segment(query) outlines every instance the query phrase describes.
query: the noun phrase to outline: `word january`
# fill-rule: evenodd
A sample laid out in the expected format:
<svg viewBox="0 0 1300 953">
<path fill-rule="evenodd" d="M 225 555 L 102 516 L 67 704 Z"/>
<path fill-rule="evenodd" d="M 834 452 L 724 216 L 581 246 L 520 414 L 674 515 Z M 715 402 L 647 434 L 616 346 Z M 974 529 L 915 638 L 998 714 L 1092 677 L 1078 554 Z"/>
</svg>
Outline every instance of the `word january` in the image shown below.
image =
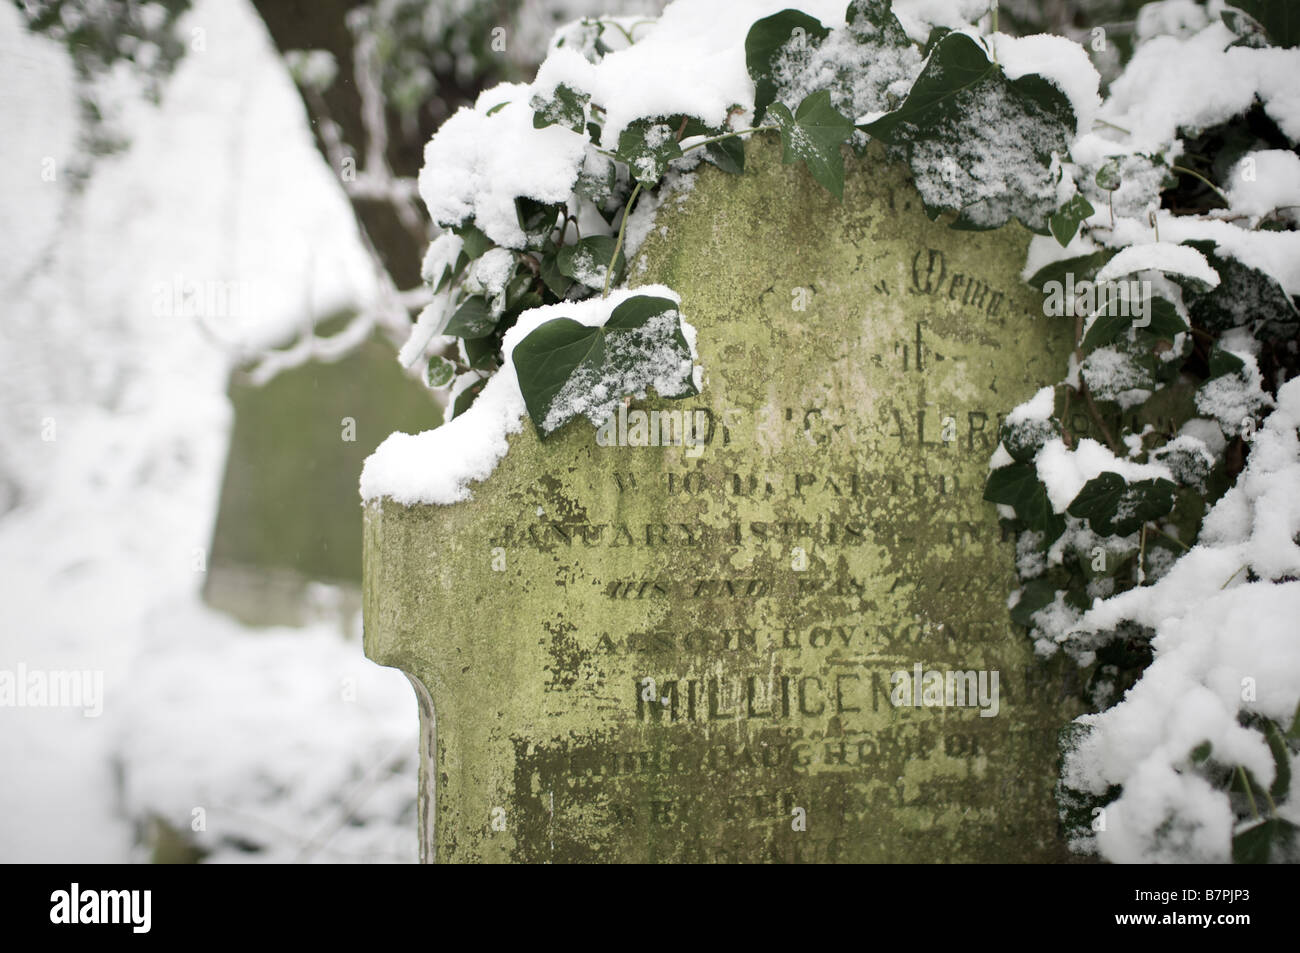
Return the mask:
<svg viewBox="0 0 1300 953">
<path fill-rule="evenodd" d="M 119 890 L 81 891 L 78 883 L 74 882 L 68 891 L 58 890 L 51 894 L 52 907 L 49 920 L 55 924 L 131 924 L 134 933 L 149 933 L 151 926 L 151 890 Z"/>
</svg>

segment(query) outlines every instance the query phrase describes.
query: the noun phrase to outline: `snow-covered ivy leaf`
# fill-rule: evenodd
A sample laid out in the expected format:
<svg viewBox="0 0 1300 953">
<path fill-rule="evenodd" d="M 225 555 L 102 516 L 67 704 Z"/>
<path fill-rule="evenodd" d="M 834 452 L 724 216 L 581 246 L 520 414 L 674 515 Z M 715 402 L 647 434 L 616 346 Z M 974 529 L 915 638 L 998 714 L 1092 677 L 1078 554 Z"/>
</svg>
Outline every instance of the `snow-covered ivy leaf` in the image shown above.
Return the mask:
<svg viewBox="0 0 1300 953">
<path fill-rule="evenodd" d="M 1049 218 L 1049 227 L 1052 235 L 1062 247 L 1067 246 L 1076 233 L 1081 223 L 1094 214 L 1094 207 L 1081 195 L 1076 193 L 1069 201 Z"/>
<path fill-rule="evenodd" d="M 1066 155 L 1076 122 L 1070 103 L 1061 91 L 1040 75 L 1030 74 L 1011 81 L 975 40 L 965 34 L 949 33 L 939 41 L 903 104 L 897 110 L 857 128 L 905 151 L 926 208 L 933 216 L 944 210 L 960 212 L 954 228 L 994 228 L 1016 217 L 1033 230 L 1046 232 L 1049 217 L 1056 211 L 1052 155 Z"/>
<path fill-rule="evenodd" d="M 1232 0 L 1231 5 L 1250 15 L 1263 29 L 1271 45 L 1288 48 L 1300 45 L 1300 7 L 1292 0 Z"/>
<path fill-rule="evenodd" d="M 587 326 L 567 318 L 552 319 L 536 328 L 515 347 L 512 358 L 528 412 L 539 433 L 545 438 L 574 417 L 584 415 L 597 424 L 603 423 L 622 399 L 653 387 L 660 397 L 682 397 L 694 394 L 691 350 L 684 336 L 676 303 L 666 298 L 638 294 L 616 306 L 604 326 Z"/>
<path fill-rule="evenodd" d="M 1290 297 L 1275 278 L 1232 257 L 1217 254 L 1214 242 L 1186 242 L 1203 253 L 1220 278 L 1220 284 L 1212 289 L 1184 288 L 1184 298 L 1193 323 L 1215 334 L 1238 327 L 1248 327 L 1255 337 L 1278 342 L 1289 341 L 1300 335 L 1300 314 Z"/>
<path fill-rule="evenodd" d="M 548 100 L 538 96 L 533 97 L 530 104 L 534 110 L 533 122 L 534 128 L 543 128 L 558 124 L 580 134 L 584 132 L 586 121 L 586 106 L 590 98 L 589 94 L 574 89 L 561 82 L 555 88 L 552 98 Z"/>
<path fill-rule="evenodd" d="M 780 130 L 783 144 L 782 164 L 792 164 L 799 161 L 804 162 L 815 180 L 840 200 L 843 196 L 844 166 L 840 147 L 854 131 L 853 123 L 837 111 L 831 104 L 829 91 L 819 89 L 804 99 L 794 114 L 782 103 L 771 103 L 769 114 Z"/>
<path fill-rule="evenodd" d="M 1300 852 L 1300 827 L 1281 817 L 1271 817 L 1233 836 L 1232 847 L 1233 862 L 1237 864 L 1258 864 L 1296 861 Z"/>
<path fill-rule="evenodd" d="M 1032 464 L 1016 463 L 992 471 L 987 482 L 984 495 L 986 501 L 1012 506 L 1017 516 L 1033 530 L 1044 533 L 1044 545 L 1051 545 L 1065 530 L 1065 519 L 1053 510 L 1046 488 L 1038 477 L 1036 469 Z"/>
<path fill-rule="evenodd" d="M 1133 313 L 1133 308 L 1102 306 L 1098 316 L 1090 323 L 1082 341 L 1081 348 L 1085 353 L 1112 343 L 1132 326 L 1154 337 L 1172 340 L 1175 335 L 1189 330 L 1187 323 L 1179 315 L 1174 304 L 1162 296 L 1153 294 L 1146 302 L 1147 313 L 1144 324 L 1138 324 L 1144 319 Z"/>
<path fill-rule="evenodd" d="M 1053 418 L 1028 418 L 1014 423 L 1004 422 L 1000 434 L 1000 440 L 1003 446 L 1017 463 L 1031 463 L 1038 452 L 1047 441 L 1060 435 L 1060 424 Z"/>
<path fill-rule="evenodd" d="M 754 112 L 754 125 L 761 123 L 768 107 L 776 99 L 777 85 L 772 75 L 779 56 L 792 45 L 806 46 L 819 44 L 831 32 L 818 20 L 796 9 L 787 9 L 757 21 L 750 28 L 745 41 L 747 69 L 756 86 Z"/>
<path fill-rule="evenodd" d="M 486 337 L 495 329 L 497 322 L 486 299 L 479 295 L 474 295 L 467 298 L 458 308 L 449 320 L 442 333 L 449 336 L 465 338 L 477 338 Z"/>
<path fill-rule="evenodd" d="M 443 357 L 435 355 L 429 359 L 425 374 L 425 380 L 430 389 L 441 389 L 452 383 L 455 375 L 455 363 Z"/>
<path fill-rule="evenodd" d="M 472 384 L 458 394 L 453 403 L 453 418 L 462 416 L 470 407 L 482 391 L 487 381 L 486 377 Z"/>
<path fill-rule="evenodd" d="M 463 240 L 463 252 L 471 262 L 478 258 L 494 246 L 492 240 L 472 222 L 467 222 L 456 227 L 452 231 Z"/>
<path fill-rule="evenodd" d="M 534 249 L 540 249 L 549 237 L 563 209 L 562 205 L 545 203 L 521 196 L 515 199 L 516 214 L 519 226 L 525 234 L 528 247 Z"/>
<path fill-rule="evenodd" d="M 599 289 L 605 287 L 606 277 L 616 244 L 615 239 L 607 236 L 591 236 L 559 249 L 555 259 L 555 266 L 560 274 L 580 282 L 588 288 Z M 620 248 L 615 267 L 615 274 L 608 280 L 611 285 L 616 284 L 625 267 L 624 255 Z"/>
<path fill-rule="evenodd" d="M 651 187 L 656 184 L 666 171 L 670 161 L 681 155 L 680 145 L 676 137 L 676 128 L 666 119 L 640 119 L 629 124 L 620 134 L 616 157 L 628 165 L 634 178 L 644 186 Z"/>
<path fill-rule="evenodd" d="M 1088 520 L 1094 531 L 1104 535 L 1126 536 L 1138 530 L 1147 521 L 1166 515 L 1173 508 L 1175 484 L 1162 478 L 1142 480 L 1129 483 L 1117 473 L 1106 471 L 1086 483 L 1066 509 L 1070 515 Z"/>
<path fill-rule="evenodd" d="M 1209 379 L 1211 380 L 1232 374 L 1243 374 L 1245 370 L 1245 362 L 1235 354 L 1216 345 L 1212 348 L 1208 358 Z"/>
<path fill-rule="evenodd" d="M 1047 580 L 1042 578 L 1032 580 L 1026 584 L 1019 600 L 1011 610 L 1010 615 L 1013 622 L 1028 627 L 1033 627 L 1032 615 L 1055 601 L 1057 590 L 1055 585 Z"/>
<path fill-rule="evenodd" d="M 1119 160 L 1115 158 L 1110 158 L 1100 166 L 1094 177 L 1096 185 L 1104 191 L 1113 192 L 1119 189 L 1122 183 Z"/>
</svg>

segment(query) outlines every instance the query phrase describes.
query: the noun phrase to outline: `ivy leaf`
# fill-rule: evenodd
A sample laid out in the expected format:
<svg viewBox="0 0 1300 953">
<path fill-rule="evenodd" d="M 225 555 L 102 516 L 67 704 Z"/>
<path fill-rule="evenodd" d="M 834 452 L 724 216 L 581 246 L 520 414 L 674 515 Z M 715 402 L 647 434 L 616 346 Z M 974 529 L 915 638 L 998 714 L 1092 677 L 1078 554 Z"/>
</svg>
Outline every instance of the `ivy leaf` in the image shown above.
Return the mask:
<svg viewBox="0 0 1300 953">
<path fill-rule="evenodd" d="M 965 34 L 949 33 L 940 39 L 901 107 L 858 129 L 904 150 L 926 208 L 935 217 L 944 209 L 960 213 L 954 227 L 978 229 L 997 227 L 1016 217 L 1033 230 L 1044 231 L 1055 208 L 1055 183 L 1051 170 L 1052 154 L 1066 154 L 1077 121 L 1066 95 L 1041 76 L 1032 73 L 1011 81 L 975 40 Z"/>
<path fill-rule="evenodd" d="M 682 331 L 676 303 L 666 298 L 642 295 L 630 297 L 614 309 L 604 326 L 590 327 L 567 318 L 552 319 L 536 328 L 515 347 L 512 358 L 528 412 L 543 439 L 581 412 L 596 422 L 603 421 L 622 398 L 655 385 L 661 397 L 680 397 L 696 393 L 690 370 L 690 350 Z M 667 369 L 675 363 L 681 372 L 675 381 Z M 603 396 L 598 401 L 590 397 L 598 389 Z"/>
<path fill-rule="evenodd" d="M 628 125 L 620 134 L 616 157 L 628 165 L 634 178 L 645 187 L 653 187 L 665 173 L 670 161 L 682 155 L 676 136 L 676 128 L 665 119 L 639 119 Z"/>
<path fill-rule="evenodd" d="M 1263 864 L 1276 860 L 1295 860 L 1297 834 L 1300 830 L 1296 825 L 1280 817 L 1273 817 L 1235 835 L 1232 844 L 1233 862 L 1237 864 Z"/>
<path fill-rule="evenodd" d="M 616 239 L 606 236 L 592 236 L 558 249 L 555 260 L 556 268 L 561 275 L 575 280 L 592 289 L 603 289 L 610 262 L 614 255 Z M 625 267 L 624 254 L 620 248 L 610 285 L 616 284 Z"/>
<path fill-rule="evenodd" d="M 563 299 L 573 284 L 573 280 L 559 269 L 558 262 L 558 249 L 551 242 L 543 250 L 539 263 L 539 276 L 548 290 L 558 299 Z"/>
<path fill-rule="evenodd" d="M 1113 157 L 1101 165 L 1094 177 L 1096 185 L 1101 189 L 1108 192 L 1113 192 L 1119 189 L 1122 183 L 1119 160 Z"/>
<path fill-rule="evenodd" d="M 1193 323 L 1216 334 L 1237 327 L 1249 327 L 1256 337 L 1279 342 L 1292 340 L 1300 334 L 1300 314 L 1291 298 L 1274 277 L 1226 255 L 1218 255 L 1214 242 L 1186 242 L 1206 255 L 1208 262 L 1220 276 L 1220 284 L 1214 289 L 1184 288 L 1184 297 Z"/>
<path fill-rule="evenodd" d="M 468 222 L 454 228 L 453 232 L 463 240 L 463 252 L 471 262 L 493 247 L 495 243 L 472 222 Z"/>
<path fill-rule="evenodd" d="M 1077 193 L 1049 219 L 1049 227 L 1053 236 L 1063 248 L 1067 246 L 1073 238 L 1082 222 L 1095 213 L 1094 207 L 1081 195 Z"/>
<path fill-rule="evenodd" d="M 1109 307 L 1090 322 L 1081 344 L 1081 350 L 1088 352 L 1112 343 L 1125 331 L 1132 327 L 1158 338 L 1171 340 L 1175 335 L 1189 330 L 1187 323 L 1179 316 L 1173 303 L 1160 295 L 1153 295 L 1147 302 L 1146 325 L 1136 324 L 1141 319 L 1132 313 L 1124 314 L 1122 308 L 1115 309 L 1113 314 Z"/>
<path fill-rule="evenodd" d="M 1275 763 L 1275 778 L 1269 790 L 1270 795 L 1277 804 L 1285 801 L 1289 793 L 1291 778 L 1290 754 L 1285 739 L 1276 723 L 1269 719 L 1264 719 L 1263 730 Z"/>
<path fill-rule="evenodd" d="M 1055 513 L 1045 487 L 1038 477 L 1034 465 L 1017 463 L 1008 465 L 992 471 L 987 482 L 984 495 L 986 501 L 1013 506 L 1017 516 L 1032 529 L 1045 534 L 1045 542 L 1048 546 L 1063 533 L 1066 525 L 1063 517 Z"/>
<path fill-rule="evenodd" d="M 486 384 L 486 379 L 482 379 L 468 387 L 457 396 L 453 404 L 453 418 L 459 417 L 467 411 L 477 398 Z"/>
<path fill-rule="evenodd" d="M 549 237 L 562 210 L 562 205 L 543 203 L 523 196 L 515 198 L 515 202 L 518 224 L 525 233 L 528 247 L 535 249 L 541 248 Z"/>
<path fill-rule="evenodd" d="M 442 333 L 449 336 L 473 339 L 486 337 L 496 328 L 497 320 L 492 315 L 488 302 L 479 294 L 467 298 L 458 308 L 449 320 Z"/>
<path fill-rule="evenodd" d="M 1062 286 L 1066 283 L 1066 274 L 1073 274 L 1076 280 L 1093 279 L 1103 266 L 1116 254 L 1118 250 L 1106 248 L 1089 254 L 1066 259 L 1048 264 L 1035 273 L 1029 280 L 1029 284 L 1046 292 L 1045 286 L 1051 282 L 1056 282 Z"/>
<path fill-rule="evenodd" d="M 500 342 L 493 336 L 485 338 L 473 339 L 464 339 L 463 344 L 466 359 L 471 369 L 478 370 L 491 370 L 495 365 Z"/>
<path fill-rule="evenodd" d="M 443 357 L 435 355 L 431 357 L 426 368 L 425 377 L 426 384 L 432 389 L 440 389 L 449 385 L 455 377 L 455 363 Z"/>
<path fill-rule="evenodd" d="M 846 12 L 846 22 L 849 30 L 859 42 L 867 41 L 872 43 L 898 47 L 910 45 L 910 41 L 904 29 L 892 10 L 892 0 L 851 0 Z"/>
<path fill-rule="evenodd" d="M 769 111 L 781 133 L 783 148 L 782 163 L 787 164 L 803 161 L 815 180 L 842 201 L 844 173 L 843 158 L 840 147 L 854 131 L 853 123 L 837 111 L 831 104 L 829 91 L 822 89 L 809 94 L 800 104 L 794 114 L 782 103 L 771 103 Z"/>
<path fill-rule="evenodd" d="M 1208 360 L 1209 379 L 1213 379 L 1231 374 L 1243 373 L 1245 369 L 1245 362 L 1235 354 L 1216 345 L 1211 351 Z"/>
<path fill-rule="evenodd" d="M 1275 46 L 1289 48 L 1300 45 L 1300 11 L 1293 0 L 1232 0 L 1231 6 L 1238 8 L 1253 17 L 1264 30 L 1270 43 Z"/>
<path fill-rule="evenodd" d="M 1093 530 L 1103 535 L 1129 536 L 1148 521 L 1165 515 L 1173 509 L 1175 484 L 1162 478 L 1144 480 L 1128 483 L 1117 473 L 1106 471 L 1086 483 L 1066 509 L 1070 515 L 1088 520 Z"/>
<path fill-rule="evenodd" d="M 744 170 L 744 143 L 740 136 L 732 136 L 715 142 L 711 142 L 704 146 L 706 160 L 710 162 L 729 174 L 742 174 Z M 698 136 L 702 136 L 710 138 L 722 135 L 729 130 L 708 127 L 692 116 L 687 122 L 682 139 Z"/>
<path fill-rule="evenodd" d="M 772 75 L 774 67 L 784 49 L 792 42 L 818 44 L 828 36 L 830 31 L 817 19 L 796 9 L 787 9 L 754 22 L 747 35 L 745 43 L 747 69 L 756 86 L 753 122 L 755 126 L 761 123 L 768 108 L 775 99 L 777 88 Z"/>
<path fill-rule="evenodd" d="M 546 100 L 539 96 L 534 96 L 529 104 L 534 108 L 533 124 L 534 128 L 543 128 L 557 124 L 580 134 L 584 133 L 586 118 L 586 106 L 590 98 L 589 94 L 576 90 L 564 83 L 560 83 L 555 87 L 553 98 Z"/>
<path fill-rule="evenodd" d="M 1011 619 L 1015 622 L 1028 628 L 1033 626 L 1032 615 L 1053 602 L 1056 597 L 1056 587 L 1046 579 L 1039 578 L 1032 580 L 1025 586 L 1020 599 L 1010 612 Z"/>
</svg>

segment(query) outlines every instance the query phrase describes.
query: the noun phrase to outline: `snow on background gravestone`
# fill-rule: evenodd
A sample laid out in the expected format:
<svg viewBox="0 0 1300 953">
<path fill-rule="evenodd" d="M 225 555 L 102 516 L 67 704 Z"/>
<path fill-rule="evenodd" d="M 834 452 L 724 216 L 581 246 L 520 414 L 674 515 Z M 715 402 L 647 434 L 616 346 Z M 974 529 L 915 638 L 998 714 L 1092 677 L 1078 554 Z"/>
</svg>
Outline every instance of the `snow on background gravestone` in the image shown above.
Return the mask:
<svg viewBox="0 0 1300 953">
<path fill-rule="evenodd" d="M 68 709 L 7 708 L 0 712 L 0 763 L 13 766 L 0 790 L 0 860 L 123 861 L 132 858 L 133 821 L 155 813 L 188 832 L 193 808 L 206 807 L 207 832 L 197 837 L 216 859 L 256 859 L 234 845 L 262 844 L 269 859 L 414 859 L 414 817 L 387 785 L 397 749 L 414 754 L 414 705 L 403 677 L 371 666 L 334 625 L 255 636 L 200 604 L 195 558 L 208 547 L 230 420 L 225 388 L 232 351 L 281 339 L 311 311 L 367 300 L 373 280 L 346 201 L 313 146 L 297 94 L 248 4 L 203 2 L 181 23 L 206 29 L 206 51 L 184 57 L 158 108 L 133 101 L 122 121 L 132 144 L 122 155 L 98 162 L 86 193 L 76 202 L 64 176 L 76 139 L 72 72 L 63 48 L 28 35 L 11 5 L 0 6 L 0 71 L 6 134 L 0 141 L 0 206 L 6 226 L 0 240 L 0 283 L 6 298 L 0 337 L 0 566 L 6 613 L 0 668 L 103 670 L 105 701 L 99 719 Z M 155 316 L 155 294 L 179 275 L 185 281 L 245 283 L 244 309 L 199 325 L 193 318 Z M 43 157 L 56 159 L 57 180 L 41 181 Z M 415 780 L 409 773 L 395 785 L 409 801 Z M 46 418 L 55 423 L 55 441 L 40 439 Z M 351 810 L 361 824 L 340 827 Z"/>
</svg>

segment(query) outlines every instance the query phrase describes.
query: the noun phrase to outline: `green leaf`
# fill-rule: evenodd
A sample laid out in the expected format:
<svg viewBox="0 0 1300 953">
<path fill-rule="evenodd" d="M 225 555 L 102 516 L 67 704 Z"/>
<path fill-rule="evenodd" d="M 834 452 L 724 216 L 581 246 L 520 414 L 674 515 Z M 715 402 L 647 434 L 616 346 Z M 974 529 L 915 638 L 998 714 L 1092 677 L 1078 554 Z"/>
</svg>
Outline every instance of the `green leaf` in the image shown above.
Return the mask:
<svg viewBox="0 0 1300 953">
<path fill-rule="evenodd" d="M 533 97 L 530 104 L 534 110 L 533 123 L 534 128 L 543 128 L 557 124 L 580 134 L 585 131 L 586 115 L 586 106 L 590 98 L 589 94 L 574 89 L 561 82 L 555 87 L 553 98 L 546 100 L 537 95 Z"/>
<path fill-rule="evenodd" d="M 910 44 L 910 40 L 901 24 L 892 11 L 892 0 L 851 0 L 846 11 L 846 22 L 849 30 L 859 42 L 868 42 L 896 47 L 906 46 Z"/>
<path fill-rule="evenodd" d="M 960 212 L 954 227 L 992 229 L 1016 217 L 1036 231 L 1046 231 L 1049 218 L 1056 211 L 1054 198 L 1056 183 L 1051 167 L 1053 154 L 1065 155 L 1077 123 L 1068 99 L 1059 89 L 1038 74 L 1028 74 L 1010 81 L 998 65 L 989 60 L 983 48 L 967 34 L 949 33 L 939 40 L 901 107 L 858 129 L 904 150 L 923 200 L 933 218 L 944 210 Z M 1007 168 L 1015 167 L 1014 187 Z M 999 161 L 988 162 L 989 155 L 996 155 Z"/>
<path fill-rule="evenodd" d="M 572 279 L 560 271 L 558 264 L 558 249 L 551 243 L 543 251 L 539 264 L 539 276 L 550 292 L 558 299 L 563 299 L 573 284 Z"/>
<path fill-rule="evenodd" d="M 463 345 L 467 361 L 471 368 L 477 370 L 490 370 L 495 367 L 499 350 L 499 342 L 494 335 L 484 338 L 463 340 Z"/>
<path fill-rule="evenodd" d="M 595 421 L 608 415 L 623 397 L 637 393 L 655 382 L 664 385 L 664 364 L 673 359 L 688 368 L 691 352 L 682 332 L 676 304 L 668 299 L 643 295 L 630 297 L 613 310 L 605 326 L 589 327 L 567 318 L 557 318 L 538 326 L 515 347 L 512 358 L 529 415 L 544 439 L 580 412 L 558 398 L 571 398 L 575 391 L 585 396 L 600 387 L 605 397 L 580 411 Z M 688 372 L 659 397 L 682 397 L 696 392 Z M 672 312 L 674 317 L 670 325 L 650 321 Z"/>
<path fill-rule="evenodd" d="M 682 154 L 676 135 L 676 126 L 670 124 L 668 119 L 639 119 L 628 125 L 620 134 L 616 157 L 627 164 L 634 178 L 644 186 L 653 187 L 662 178 L 670 162 Z"/>
<path fill-rule="evenodd" d="M 744 142 L 740 136 L 732 136 L 715 142 L 711 142 L 704 146 L 706 160 L 710 162 L 729 174 L 742 174 L 744 170 Z M 693 117 L 688 119 L 683 135 L 683 139 L 698 136 L 711 138 L 722 135 L 728 130 L 708 127 Z"/>
<path fill-rule="evenodd" d="M 472 262 L 494 246 L 494 242 L 474 224 L 471 222 L 460 225 L 452 230 L 463 240 L 463 251 Z"/>
<path fill-rule="evenodd" d="M 1275 763 L 1275 778 L 1268 792 L 1276 804 L 1282 802 L 1288 797 L 1291 777 L 1290 755 L 1285 738 L 1276 723 L 1269 719 L 1264 719 L 1263 730 Z"/>
<path fill-rule="evenodd" d="M 1245 362 L 1235 354 L 1216 345 L 1212 349 L 1208 358 L 1209 379 L 1213 379 L 1230 374 L 1242 373 L 1245 369 Z"/>
<path fill-rule="evenodd" d="M 556 267 L 560 274 L 580 282 L 588 288 L 599 289 L 604 287 L 606 275 L 616 244 L 615 239 L 607 236 L 591 236 L 571 245 L 560 248 L 556 256 Z M 624 254 L 620 248 L 610 286 L 616 284 L 625 269 Z"/>
<path fill-rule="evenodd" d="M 515 198 L 515 202 L 518 224 L 525 234 L 529 248 L 541 248 L 554 228 L 562 210 L 562 205 L 544 203 L 523 196 Z"/>
<path fill-rule="evenodd" d="M 1049 545 L 1063 533 L 1066 525 L 1063 517 L 1055 513 L 1045 487 L 1038 477 L 1034 465 L 1017 463 L 1008 465 L 992 471 L 986 484 L 984 495 L 986 501 L 1012 506 L 1017 516 L 1032 529 L 1045 534 L 1045 542 Z"/>
<path fill-rule="evenodd" d="M 1033 579 L 1025 586 L 1020 599 L 1010 612 L 1012 621 L 1031 629 L 1033 625 L 1032 615 L 1053 602 L 1056 598 L 1057 588 L 1046 579 Z"/>
<path fill-rule="evenodd" d="M 466 299 L 452 316 L 443 331 L 444 335 L 466 338 L 480 338 L 489 335 L 495 329 L 497 320 L 491 313 L 488 303 L 482 296 L 475 295 Z"/>
<path fill-rule="evenodd" d="M 453 404 L 453 418 L 458 417 L 465 413 L 474 402 L 482 391 L 488 380 L 483 379 L 465 389 L 456 398 Z"/>
<path fill-rule="evenodd" d="M 1077 193 L 1049 219 L 1049 227 L 1053 236 L 1062 247 L 1067 246 L 1073 238 L 1082 222 L 1094 214 L 1094 207 L 1081 195 Z"/>
<path fill-rule="evenodd" d="M 1238 8 L 1253 17 L 1264 30 L 1270 43 L 1275 46 L 1289 48 L 1300 45 L 1300 9 L 1294 0 L 1232 0 L 1231 6 Z"/>
<path fill-rule="evenodd" d="M 801 103 L 793 116 L 784 104 L 772 102 L 769 112 L 780 130 L 783 144 L 782 164 L 792 164 L 799 161 L 804 162 L 815 180 L 840 200 L 843 196 L 844 165 L 840 147 L 854 132 L 854 124 L 831 106 L 829 90 L 819 90 L 808 95 Z"/>
<path fill-rule="evenodd" d="M 1065 259 L 1045 265 L 1029 279 L 1029 284 L 1041 290 L 1050 282 L 1056 281 L 1064 287 L 1067 274 L 1074 274 L 1076 281 L 1086 278 L 1091 280 L 1110 259 L 1116 254 L 1118 250 L 1106 248 L 1086 255 Z"/>
<path fill-rule="evenodd" d="M 1146 325 L 1138 325 L 1139 317 L 1131 313 L 1126 315 L 1121 307 L 1112 314 L 1108 308 L 1089 324 L 1081 345 L 1083 351 L 1088 352 L 1112 343 L 1131 327 L 1154 337 L 1172 340 L 1175 335 L 1189 330 L 1187 323 L 1179 316 L 1173 303 L 1157 294 L 1147 300 Z"/>
<path fill-rule="evenodd" d="M 1086 483 L 1067 508 L 1069 515 L 1088 520 L 1094 531 L 1102 535 L 1128 536 L 1148 521 L 1164 516 L 1173 509 L 1176 484 L 1162 478 L 1144 480 L 1128 483 L 1117 473 L 1106 471 Z"/>
<path fill-rule="evenodd" d="M 1275 858 L 1279 860 L 1294 860 L 1297 834 L 1300 828 L 1283 818 L 1275 817 L 1264 821 L 1234 836 L 1232 846 L 1233 862 L 1237 864 L 1262 864 L 1272 862 Z"/>
<path fill-rule="evenodd" d="M 443 357 L 435 355 L 429 359 L 425 374 L 426 384 L 432 389 L 440 389 L 446 387 L 453 381 L 455 374 L 455 363 Z"/>
<path fill-rule="evenodd" d="M 747 35 L 745 43 L 747 69 L 756 86 L 753 125 L 761 123 L 769 105 L 774 101 L 777 89 L 772 75 L 774 66 L 790 41 L 817 44 L 828 36 L 830 31 L 815 18 L 796 9 L 787 9 L 754 22 Z"/>
<path fill-rule="evenodd" d="M 1112 192 L 1118 190 L 1122 183 L 1119 160 L 1113 157 L 1102 164 L 1095 175 L 1095 184 L 1104 191 Z"/>
</svg>

